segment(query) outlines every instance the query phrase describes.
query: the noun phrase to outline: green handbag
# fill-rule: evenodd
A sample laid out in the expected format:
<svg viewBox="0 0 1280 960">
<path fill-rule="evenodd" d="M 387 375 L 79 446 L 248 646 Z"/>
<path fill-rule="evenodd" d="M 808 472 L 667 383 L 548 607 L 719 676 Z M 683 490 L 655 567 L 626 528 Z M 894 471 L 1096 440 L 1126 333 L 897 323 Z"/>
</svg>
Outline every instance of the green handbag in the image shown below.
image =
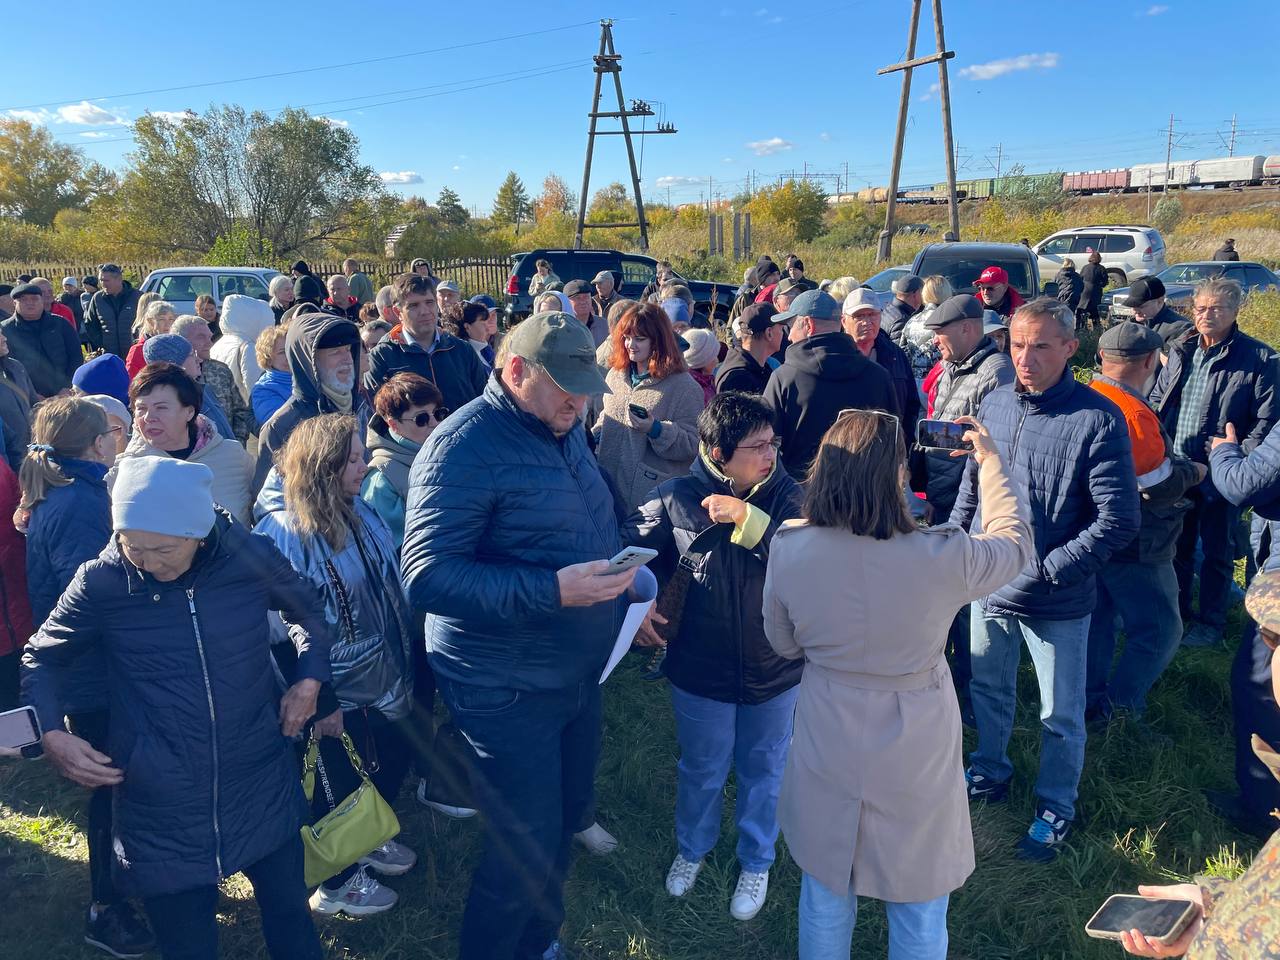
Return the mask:
<svg viewBox="0 0 1280 960">
<path fill-rule="evenodd" d="M 360 785 L 341 802 L 335 804 L 319 755 L 319 742 L 313 731 L 305 756 L 303 776 L 303 789 L 309 804 L 314 794 L 315 772 L 319 763 L 322 784 L 332 810 L 315 823 L 301 828 L 305 860 L 304 875 L 307 886 L 311 887 L 334 875 L 399 834 L 401 828 L 395 813 L 369 779 L 349 734 L 343 732 L 342 740 L 351 764 L 361 779 Z"/>
</svg>

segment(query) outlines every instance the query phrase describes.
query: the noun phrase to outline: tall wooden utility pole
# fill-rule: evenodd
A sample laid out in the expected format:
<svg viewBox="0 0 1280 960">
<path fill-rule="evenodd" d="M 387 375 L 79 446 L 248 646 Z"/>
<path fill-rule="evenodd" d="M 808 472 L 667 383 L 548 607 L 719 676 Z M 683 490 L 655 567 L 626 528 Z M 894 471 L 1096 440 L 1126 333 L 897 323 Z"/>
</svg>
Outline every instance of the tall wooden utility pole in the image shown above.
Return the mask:
<svg viewBox="0 0 1280 960">
<path fill-rule="evenodd" d="M 910 97 L 911 77 L 914 68 L 936 62 L 939 67 L 939 94 L 941 100 L 948 183 L 950 225 L 949 238 L 959 240 L 959 224 L 956 191 L 956 178 L 952 134 L 949 84 L 946 61 L 955 57 L 954 52 L 946 50 L 941 5 L 941 0 L 931 0 L 937 48 L 937 53 L 916 58 L 915 51 L 922 0 L 913 0 L 909 28 L 905 61 L 878 70 L 878 76 L 902 71 L 903 78 L 887 201 L 885 226 L 879 237 L 877 260 L 884 261 L 890 260 L 895 226 L 896 203 Z"/>
<path fill-rule="evenodd" d="M 653 111 L 649 104 L 641 100 L 633 101 L 631 109 L 626 107 L 620 77 L 622 57 L 616 53 L 612 33 L 613 19 L 601 19 L 600 24 L 602 29 L 598 53 L 594 58 L 595 83 L 589 121 L 588 140 L 574 246 L 577 250 L 583 247 L 594 144 L 596 136 L 619 135 L 624 137 L 628 156 L 637 220 L 632 222 L 606 223 L 592 223 L 591 228 L 639 228 L 641 250 L 648 250 L 647 220 L 644 209 L 634 147 L 632 138 L 638 136 L 677 133 L 675 126 L 670 123 L 659 123 L 655 130 L 632 131 L 628 122 L 629 118 L 653 116 Z M 612 74 L 617 99 L 618 111 L 601 112 L 602 81 L 605 74 Z M 621 131 L 597 131 L 597 125 L 600 118 L 614 118 L 620 121 Z"/>
</svg>

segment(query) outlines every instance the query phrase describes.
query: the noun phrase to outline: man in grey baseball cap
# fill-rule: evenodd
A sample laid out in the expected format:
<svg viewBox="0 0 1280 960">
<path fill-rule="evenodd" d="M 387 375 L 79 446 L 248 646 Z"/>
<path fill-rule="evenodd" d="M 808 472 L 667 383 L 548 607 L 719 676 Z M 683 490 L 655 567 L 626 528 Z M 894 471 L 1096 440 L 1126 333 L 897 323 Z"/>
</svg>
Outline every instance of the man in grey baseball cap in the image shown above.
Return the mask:
<svg viewBox="0 0 1280 960">
<path fill-rule="evenodd" d="M 464 737 L 476 747 L 475 806 L 484 814 L 485 840 L 461 923 L 459 954 L 464 957 L 559 956 L 558 936 L 563 917 L 564 882 L 575 832 L 591 814 L 601 731 L 600 675 L 623 617 L 635 570 L 610 575 L 607 562 L 622 546 L 611 493 L 578 422 L 590 395 L 608 391 L 595 362 L 595 345 L 588 330 L 572 316 L 558 312 L 531 315 L 509 334 L 483 394 L 446 418 L 424 446 L 411 469 L 402 564 L 403 581 L 414 608 L 426 615 L 427 659 L 443 699 Z"/>
</svg>

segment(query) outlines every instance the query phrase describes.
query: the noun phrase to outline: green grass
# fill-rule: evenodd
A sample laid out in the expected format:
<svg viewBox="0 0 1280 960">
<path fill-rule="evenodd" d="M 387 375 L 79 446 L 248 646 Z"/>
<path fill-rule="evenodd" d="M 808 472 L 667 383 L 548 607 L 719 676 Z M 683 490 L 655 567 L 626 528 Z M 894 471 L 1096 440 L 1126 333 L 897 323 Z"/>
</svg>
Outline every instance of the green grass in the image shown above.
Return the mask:
<svg viewBox="0 0 1280 960">
<path fill-rule="evenodd" d="M 1051 866 L 1029 866 L 1014 860 L 1011 849 L 1031 818 L 1039 737 L 1033 676 L 1025 663 L 1020 680 L 1020 709 L 1010 751 L 1017 769 L 1010 805 L 972 811 L 978 868 L 951 902 L 951 957 L 968 960 L 1114 958 L 1118 948 L 1086 938 L 1082 928 L 1090 913 L 1112 892 L 1132 890 L 1139 882 L 1171 882 L 1205 870 L 1232 877 L 1245 867 L 1259 844 L 1212 815 L 1199 791 L 1232 784 L 1228 675 L 1230 651 L 1182 650 L 1155 690 L 1148 719 L 1177 746 L 1154 749 L 1119 726 L 1090 738 L 1081 790 L 1083 827 L 1067 852 Z M 799 872 L 781 845 L 766 909 L 749 924 L 730 920 L 726 906 L 736 876 L 730 803 L 722 838 L 691 894 L 679 902 L 665 895 L 663 879 L 673 853 L 672 820 L 676 751 L 667 685 L 641 682 L 634 665 L 625 663 L 607 687 L 604 747 L 599 776 L 600 820 L 622 840 L 612 858 L 579 857 L 569 881 L 566 938 L 576 957 L 663 960 L 784 958 L 795 956 Z M 0 875 L 5 878 L 5 907 L 0 912 L 0 951 L 8 960 L 68 960 L 98 955 L 79 944 L 87 885 L 81 792 L 38 762 L 0 765 Z M 458 922 L 478 844 L 478 824 L 445 820 L 416 805 L 407 786 L 397 805 L 407 843 L 421 855 L 415 871 L 390 883 L 402 896 L 396 911 L 360 921 L 318 920 L 331 957 L 383 960 L 454 957 Z M 257 916 L 246 882 L 239 878 L 229 882 L 219 908 L 224 957 L 262 957 Z M 855 956 L 884 957 L 886 931 L 881 905 L 864 900 L 855 937 Z M 1238 611 L 1229 626 L 1231 648 L 1239 632 Z"/>
</svg>

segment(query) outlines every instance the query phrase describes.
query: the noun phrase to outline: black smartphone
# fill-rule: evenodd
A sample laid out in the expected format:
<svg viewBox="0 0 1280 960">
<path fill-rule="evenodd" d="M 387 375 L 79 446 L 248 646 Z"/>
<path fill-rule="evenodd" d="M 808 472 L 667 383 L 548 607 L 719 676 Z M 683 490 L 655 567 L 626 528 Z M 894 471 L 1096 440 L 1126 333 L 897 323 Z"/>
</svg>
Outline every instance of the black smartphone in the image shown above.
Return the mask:
<svg viewBox="0 0 1280 960">
<path fill-rule="evenodd" d="M 1122 933 L 1136 929 L 1147 938 L 1169 945 L 1178 939 L 1197 915 L 1198 909 L 1192 901 L 1148 898 L 1135 895 L 1116 894 L 1108 898 L 1086 925 L 1085 932 L 1092 938 L 1119 940 Z"/>
<path fill-rule="evenodd" d="M 632 403 L 628 403 L 628 410 L 632 416 L 643 420 L 649 418 L 649 413 L 645 407 Z"/>
<path fill-rule="evenodd" d="M 921 419 L 917 425 L 917 442 L 920 447 L 932 449 L 973 451 L 973 443 L 964 439 L 964 433 L 971 429 L 969 425 L 953 421 Z"/>
</svg>

